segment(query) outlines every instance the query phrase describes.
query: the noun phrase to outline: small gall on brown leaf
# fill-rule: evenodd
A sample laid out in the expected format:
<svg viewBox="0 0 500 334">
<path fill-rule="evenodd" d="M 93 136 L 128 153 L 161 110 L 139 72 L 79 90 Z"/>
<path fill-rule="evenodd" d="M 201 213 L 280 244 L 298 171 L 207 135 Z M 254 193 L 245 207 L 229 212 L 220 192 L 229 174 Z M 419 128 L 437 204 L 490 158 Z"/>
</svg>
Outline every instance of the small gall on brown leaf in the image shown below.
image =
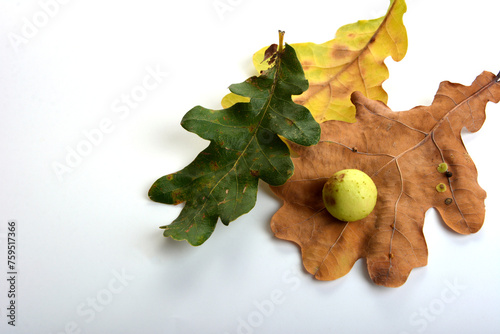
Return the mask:
<svg viewBox="0 0 500 334">
<path fill-rule="evenodd" d="M 436 186 L 436 190 L 439 192 L 445 192 L 447 189 L 446 185 L 444 183 L 440 183 Z"/>
<path fill-rule="evenodd" d="M 447 163 L 440 163 L 437 168 L 438 172 L 443 173 L 445 173 L 448 169 L 448 167 Z"/>
</svg>

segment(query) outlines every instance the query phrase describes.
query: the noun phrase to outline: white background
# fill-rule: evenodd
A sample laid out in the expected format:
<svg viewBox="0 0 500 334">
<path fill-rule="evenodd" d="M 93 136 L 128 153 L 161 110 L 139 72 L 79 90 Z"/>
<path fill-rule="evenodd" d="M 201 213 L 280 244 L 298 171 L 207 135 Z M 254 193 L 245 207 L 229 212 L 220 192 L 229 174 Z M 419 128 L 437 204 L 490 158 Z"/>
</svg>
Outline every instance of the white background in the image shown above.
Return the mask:
<svg viewBox="0 0 500 334">
<path fill-rule="evenodd" d="M 406 284 L 396 289 L 376 286 L 368 279 L 365 260 L 358 261 L 350 273 L 337 281 L 319 282 L 303 271 L 297 246 L 273 237 L 268 221 L 281 204 L 262 183 L 255 209 L 226 227 L 219 223 L 212 237 L 199 248 L 163 237 L 159 226 L 172 222 L 182 208 L 155 203 L 147 198 L 148 187 L 159 177 L 186 166 L 208 143 L 181 128 L 180 119 L 195 104 L 217 109 L 229 86 L 254 74 L 250 58 L 255 51 L 276 41 L 278 28 L 286 31 L 285 42 L 326 42 L 343 24 L 384 16 L 389 0 L 310 1 L 220 0 L 232 9 L 221 13 L 214 8 L 215 0 L 177 1 L 61 1 L 1 1 L 0 10 L 0 333 L 342 333 L 498 333 L 500 329 L 500 205 L 500 184 L 497 167 L 500 117 L 500 106 L 489 103 L 485 126 L 476 134 L 464 133 L 464 141 L 477 166 L 481 186 L 488 192 L 486 222 L 476 235 L 462 236 L 447 230 L 433 210 L 428 211 L 424 230 L 429 250 L 429 265 L 413 270 Z M 387 61 L 391 77 L 384 85 L 389 94 L 389 106 L 398 111 L 431 102 L 441 80 L 448 80 L 468 85 L 484 70 L 499 72 L 498 19 L 499 1 L 408 0 L 408 11 L 403 18 L 409 35 L 409 50 L 403 62 Z M 16 328 L 7 325 L 6 234 L 9 219 L 18 222 L 18 271 Z M 146 78 L 149 89 L 143 99 L 127 110 L 122 99 L 140 88 Z M 57 163 L 67 165 L 66 158 L 73 162 L 72 171 L 59 176 L 52 167 Z M 86 135 L 100 129 L 108 131 L 89 148 Z M 68 158 L 75 149 L 87 149 L 87 155 L 78 160 Z M 51 8 L 51 17 L 44 14 L 43 3 L 60 4 Z M 160 72 L 157 82 L 147 79 L 150 71 Z M 39 26 L 33 30 L 26 27 L 34 22 Z"/>
</svg>

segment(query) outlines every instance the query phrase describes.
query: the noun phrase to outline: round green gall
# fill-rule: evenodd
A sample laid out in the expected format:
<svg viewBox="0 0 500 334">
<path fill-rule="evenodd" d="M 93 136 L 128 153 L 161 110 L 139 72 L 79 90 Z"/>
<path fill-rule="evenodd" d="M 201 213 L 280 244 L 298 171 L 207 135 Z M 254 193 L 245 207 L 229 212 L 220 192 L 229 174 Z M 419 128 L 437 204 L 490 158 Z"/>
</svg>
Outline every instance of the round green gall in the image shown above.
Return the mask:
<svg viewBox="0 0 500 334">
<path fill-rule="evenodd" d="M 445 173 L 448 169 L 448 167 L 447 163 L 440 163 L 437 168 L 438 172 L 443 173 Z"/>
<path fill-rule="evenodd" d="M 440 183 L 436 186 L 436 190 L 439 192 L 445 192 L 447 189 L 446 185 L 444 183 Z"/>
<path fill-rule="evenodd" d="M 377 199 L 377 189 L 375 184 L 371 178 L 365 173 L 356 169 L 346 169 L 337 172 L 326 182 L 323 188 L 323 201 L 326 208 L 332 216 L 342 221 L 355 221 L 360 220 L 368 216 L 374 209 Z"/>
</svg>

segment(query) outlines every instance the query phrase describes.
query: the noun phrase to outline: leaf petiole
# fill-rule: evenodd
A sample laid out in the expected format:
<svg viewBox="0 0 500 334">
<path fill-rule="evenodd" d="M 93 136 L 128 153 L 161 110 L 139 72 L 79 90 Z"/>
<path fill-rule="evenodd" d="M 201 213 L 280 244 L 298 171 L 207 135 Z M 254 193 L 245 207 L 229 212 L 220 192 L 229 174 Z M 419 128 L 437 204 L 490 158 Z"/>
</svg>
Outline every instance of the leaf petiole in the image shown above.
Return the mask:
<svg viewBox="0 0 500 334">
<path fill-rule="evenodd" d="M 281 53 L 283 49 L 283 44 L 285 31 L 283 31 L 279 30 L 279 38 L 278 53 Z"/>
</svg>

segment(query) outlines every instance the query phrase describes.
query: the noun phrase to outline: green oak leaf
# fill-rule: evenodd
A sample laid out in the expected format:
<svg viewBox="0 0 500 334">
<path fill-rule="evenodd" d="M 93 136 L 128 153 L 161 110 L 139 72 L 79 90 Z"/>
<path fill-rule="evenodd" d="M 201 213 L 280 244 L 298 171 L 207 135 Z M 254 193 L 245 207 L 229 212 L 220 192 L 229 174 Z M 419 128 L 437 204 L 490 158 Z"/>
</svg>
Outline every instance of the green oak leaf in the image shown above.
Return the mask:
<svg viewBox="0 0 500 334">
<path fill-rule="evenodd" d="M 289 45 L 281 46 L 282 35 L 280 35 L 280 47 L 273 59 L 274 65 L 257 77 L 252 77 L 241 83 L 232 85 L 228 88 L 233 93 L 250 98 L 250 102 L 241 102 L 223 110 L 211 110 L 198 106 L 191 109 L 184 117 L 181 124 L 185 129 L 211 141 L 208 147 L 204 150 L 187 166 L 178 172 L 160 177 L 149 190 L 149 198 L 154 201 L 169 204 L 186 203 L 179 216 L 170 224 L 162 227 L 165 236 L 178 240 L 186 240 L 194 246 L 200 245 L 206 241 L 214 231 L 219 217 L 225 225 L 251 210 L 255 206 L 259 178 L 273 186 L 282 185 L 292 176 L 294 169 L 288 146 L 281 140 L 280 136 L 300 145 L 307 146 L 316 144 L 319 140 L 321 129 L 307 108 L 292 102 L 292 95 L 300 95 L 309 88 L 302 67 L 293 48 Z"/>
</svg>

